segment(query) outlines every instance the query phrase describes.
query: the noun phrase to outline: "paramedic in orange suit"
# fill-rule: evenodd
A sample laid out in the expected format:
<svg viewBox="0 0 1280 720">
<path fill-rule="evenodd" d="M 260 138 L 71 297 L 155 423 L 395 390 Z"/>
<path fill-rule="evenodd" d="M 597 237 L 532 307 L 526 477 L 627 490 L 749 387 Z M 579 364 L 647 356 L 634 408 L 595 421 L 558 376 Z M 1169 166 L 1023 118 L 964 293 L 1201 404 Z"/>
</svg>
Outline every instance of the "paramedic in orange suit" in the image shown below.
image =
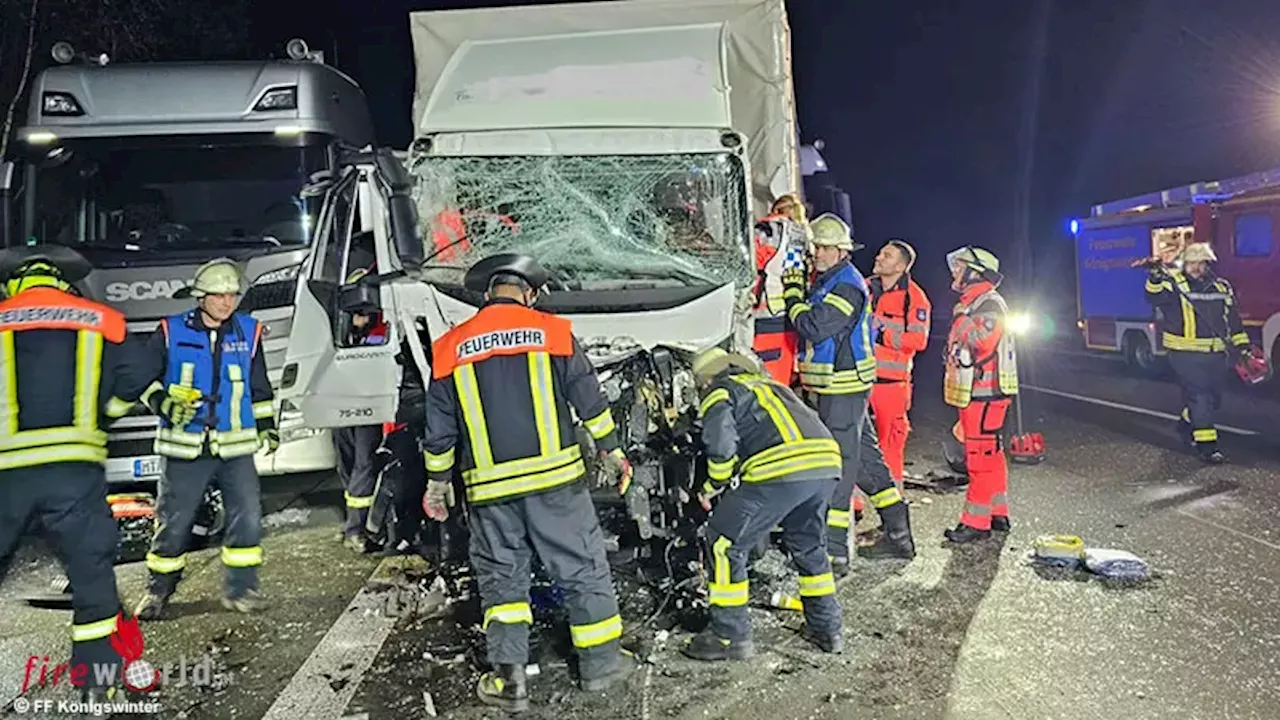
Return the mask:
<svg viewBox="0 0 1280 720">
<path fill-rule="evenodd" d="M 799 341 L 794 329 L 787 326 L 782 290 L 781 277 L 789 262 L 802 262 L 808 246 L 808 224 L 805 207 L 797 195 L 787 194 L 778 198 L 771 207 L 770 214 L 757 222 L 754 233 L 755 256 L 758 276 L 755 291 L 755 321 L 753 349 L 764 365 L 766 372 L 778 382 L 789 387 L 795 386 L 795 364 Z M 797 250 L 788 258 L 788 247 Z"/>
<path fill-rule="evenodd" d="M 915 355 L 926 348 L 930 331 L 931 303 L 923 289 L 911 278 L 910 271 L 916 259 L 916 251 L 902 239 L 890 239 L 877 255 L 870 284 L 873 307 L 873 340 L 877 366 L 877 378 L 869 397 L 877 431 L 891 476 L 901 491 L 903 485 L 905 448 L 910 430 L 908 415 L 912 398 L 912 374 Z"/>
</svg>

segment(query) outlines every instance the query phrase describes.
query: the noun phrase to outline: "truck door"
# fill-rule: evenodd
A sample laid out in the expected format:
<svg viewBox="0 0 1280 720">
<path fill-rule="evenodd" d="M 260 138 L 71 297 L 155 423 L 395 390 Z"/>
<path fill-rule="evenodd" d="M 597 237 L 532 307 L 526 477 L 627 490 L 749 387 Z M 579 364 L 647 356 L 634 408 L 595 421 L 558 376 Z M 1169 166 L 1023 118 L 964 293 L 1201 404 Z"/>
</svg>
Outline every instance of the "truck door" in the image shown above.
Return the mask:
<svg viewBox="0 0 1280 720">
<path fill-rule="evenodd" d="M 375 221 L 366 173 L 352 169 L 329 189 L 321 214 L 313 251 L 300 275 L 294 319 L 279 390 L 282 401 L 299 410 L 307 427 L 328 428 L 377 424 L 394 420 L 398 397 L 399 371 L 394 358 L 401 339 L 394 322 L 380 322 L 395 315 L 389 294 L 378 289 L 375 250 L 377 241 L 385 242 L 385 224 Z"/>
</svg>

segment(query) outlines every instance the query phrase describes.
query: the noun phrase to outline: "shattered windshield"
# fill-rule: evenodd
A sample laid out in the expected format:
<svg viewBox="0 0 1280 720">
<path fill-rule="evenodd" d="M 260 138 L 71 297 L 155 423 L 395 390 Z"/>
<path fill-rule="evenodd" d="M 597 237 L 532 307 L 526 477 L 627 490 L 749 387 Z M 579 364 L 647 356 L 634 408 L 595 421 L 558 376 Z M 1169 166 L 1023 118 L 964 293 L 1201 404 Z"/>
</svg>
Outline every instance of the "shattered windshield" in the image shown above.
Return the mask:
<svg viewBox="0 0 1280 720">
<path fill-rule="evenodd" d="M 419 214 L 426 226 L 428 280 L 446 284 L 460 284 L 461 272 L 481 258 L 499 252 L 522 252 L 534 256 L 559 280 L 574 290 L 650 284 L 679 286 L 751 282 L 745 184 L 742 163 L 730 153 L 651 156 L 426 157 L 414 167 Z"/>
<path fill-rule="evenodd" d="M 221 144 L 211 138 L 179 145 L 158 141 L 126 145 L 98 140 L 75 140 L 51 152 L 38 168 L 36 195 L 36 236 L 45 241 L 80 247 L 148 253 L 224 247 L 236 248 L 302 246 L 309 243 L 319 201 L 301 199 L 300 191 L 310 174 L 327 166 L 326 148 L 264 144 Z"/>
</svg>

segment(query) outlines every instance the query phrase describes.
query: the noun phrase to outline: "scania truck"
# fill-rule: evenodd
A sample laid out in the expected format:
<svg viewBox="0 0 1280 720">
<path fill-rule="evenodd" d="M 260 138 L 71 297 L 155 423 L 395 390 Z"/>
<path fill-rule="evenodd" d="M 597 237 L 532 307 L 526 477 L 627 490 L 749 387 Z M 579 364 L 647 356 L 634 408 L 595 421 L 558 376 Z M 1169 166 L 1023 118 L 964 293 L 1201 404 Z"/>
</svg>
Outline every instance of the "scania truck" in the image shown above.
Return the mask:
<svg viewBox="0 0 1280 720">
<path fill-rule="evenodd" d="M 301 269 L 312 251 L 321 200 L 302 192 L 310 181 L 336 169 L 338 152 L 373 144 L 372 122 L 363 92 L 352 79 L 325 64 L 300 41 L 291 41 L 288 61 L 116 64 L 75 61 L 76 53 L 63 42 L 54 47 L 55 64 L 33 78 L 27 122 L 17 130 L 14 158 L 0 177 L 6 208 L 5 235 L 10 243 L 55 243 L 73 247 L 91 261 L 95 269 L 80 290 L 125 312 L 131 333 L 152 333 L 160 317 L 192 307 L 192 300 L 173 296 L 190 282 L 195 268 L 213 257 L 228 256 L 239 262 L 249 285 L 240 306 L 266 325 L 265 353 L 272 383 L 278 384 L 292 325 Z M 152 451 L 156 418 L 142 407 L 110 428 L 108 477 L 113 484 L 148 483 L 160 475 L 161 461 Z M 332 469 L 335 456 L 326 430 L 306 427 L 299 412 L 286 407 L 278 412 L 283 440 L 277 453 L 255 458 L 263 475 Z"/>
</svg>

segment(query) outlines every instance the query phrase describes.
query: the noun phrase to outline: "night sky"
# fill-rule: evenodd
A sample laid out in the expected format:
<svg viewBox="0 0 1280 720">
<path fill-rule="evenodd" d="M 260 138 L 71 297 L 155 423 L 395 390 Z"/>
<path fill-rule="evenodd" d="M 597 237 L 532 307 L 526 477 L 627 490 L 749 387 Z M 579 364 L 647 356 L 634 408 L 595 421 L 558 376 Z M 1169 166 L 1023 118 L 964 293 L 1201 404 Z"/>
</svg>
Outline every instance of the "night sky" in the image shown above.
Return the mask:
<svg viewBox="0 0 1280 720">
<path fill-rule="evenodd" d="M 987 246 L 1015 265 L 1010 249 L 1022 235 L 1017 208 L 1023 189 L 1019 138 L 1026 108 L 1035 108 L 1028 239 L 1034 249 L 1034 278 L 1044 305 L 1074 306 L 1072 246 L 1066 228 L 1071 217 L 1087 214 L 1091 204 L 1202 180 L 1211 180 L 1280 166 L 1280 3 L 1275 0 L 923 0 L 912 2 L 789 0 L 797 97 L 804 140 L 822 137 L 835 182 L 851 194 L 856 236 L 871 247 L 858 261 L 866 267 L 882 239 L 896 235 L 911 239 L 922 253 L 918 273 L 936 296 L 943 292 L 943 253 L 966 243 Z M 404 148 L 410 140 L 413 69 L 407 22 L 411 10 L 540 3 L 383 0 L 286 1 L 272 6 L 296 4 L 299 11 L 255 23 L 264 43 L 301 35 L 362 84 L 372 104 L 382 143 Z M 1043 60 L 1036 60 L 1037 31 L 1044 27 Z M 1039 76 L 1039 102 L 1032 103 L 1029 88 Z"/>
</svg>

